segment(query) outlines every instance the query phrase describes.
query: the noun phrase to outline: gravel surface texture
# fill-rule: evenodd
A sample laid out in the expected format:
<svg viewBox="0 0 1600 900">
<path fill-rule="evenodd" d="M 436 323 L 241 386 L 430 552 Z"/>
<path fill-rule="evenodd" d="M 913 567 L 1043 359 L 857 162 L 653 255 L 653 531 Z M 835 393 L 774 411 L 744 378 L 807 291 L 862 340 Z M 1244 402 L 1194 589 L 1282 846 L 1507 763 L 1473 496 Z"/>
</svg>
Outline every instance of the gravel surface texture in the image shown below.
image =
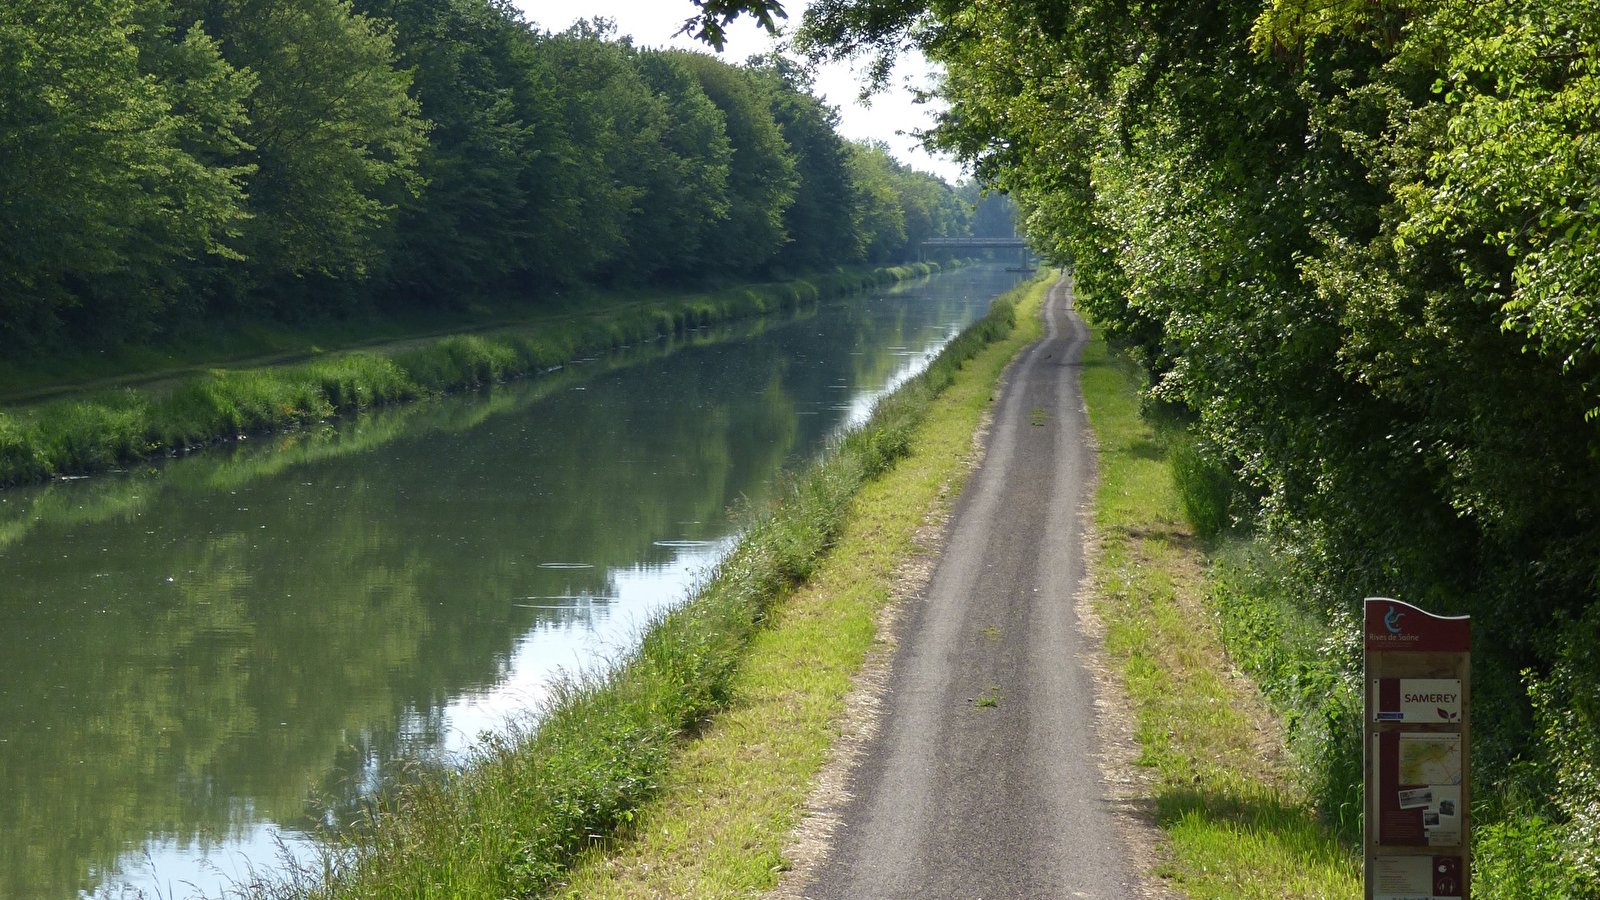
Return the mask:
<svg viewBox="0 0 1600 900">
<path fill-rule="evenodd" d="M 815 900 L 1017 900 L 1039 898 L 1127 898 L 1137 894 L 1137 879 L 1101 771 L 1095 721 L 1095 685 L 1082 660 L 1085 643 L 1074 606 L 1084 575 L 1082 510 L 1090 500 L 1091 446 L 1079 381 L 1079 356 L 1088 335 L 1072 307 L 1070 279 L 1055 284 L 1044 307 L 1048 336 L 1025 351 L 1013 367 L 998 404 L 985 458 L 956 507 L 944 550 L 923 600 L 907 609 L 878 728 L 850 782 L 850 795 L 830 851 L 803 892 Z"/>
</svg>

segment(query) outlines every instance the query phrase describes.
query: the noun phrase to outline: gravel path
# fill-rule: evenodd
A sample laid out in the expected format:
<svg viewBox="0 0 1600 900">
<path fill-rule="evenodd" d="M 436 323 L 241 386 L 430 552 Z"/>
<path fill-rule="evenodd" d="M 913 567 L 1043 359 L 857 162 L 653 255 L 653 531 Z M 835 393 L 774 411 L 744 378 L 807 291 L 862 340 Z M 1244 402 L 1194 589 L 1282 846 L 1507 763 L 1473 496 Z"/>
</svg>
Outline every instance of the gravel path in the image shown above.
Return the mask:
<svg viewBox="0 0 1600 900">
<path fill-rule="evenodd" d="M 945 548 L 923 602 L 909 610 L 894 660 L 881 726 L 853 777 L 834 847 L 804 892 L 815 900 L 1007 900 L 1027 898 L 1125 898 L 1134 896 L 1135 875 L 1113 817 L 1097 761 L 1093 681 L 1080 660 L 1081 635 L 1073 604 L 1084 574 L 1081 508 L 1090 498 L 1087 480 L 1093 463 L 1079 382 L 1079 358 L 1087 330 L 1072 309 L 1071 282 L 1065 278 L 1052 288 L 1045 309 L 1048 336 L 1025 351 L 1012 370 L 998 405 L 985 459 L 957 504 Z"/>
</svg>

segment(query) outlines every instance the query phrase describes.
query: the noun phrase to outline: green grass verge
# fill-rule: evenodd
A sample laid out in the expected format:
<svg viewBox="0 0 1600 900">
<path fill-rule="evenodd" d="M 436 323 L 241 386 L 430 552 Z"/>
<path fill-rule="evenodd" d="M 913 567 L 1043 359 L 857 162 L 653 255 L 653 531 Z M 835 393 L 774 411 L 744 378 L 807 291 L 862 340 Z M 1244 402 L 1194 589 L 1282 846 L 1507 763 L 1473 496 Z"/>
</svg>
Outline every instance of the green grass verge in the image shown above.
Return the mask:
<svg viewBox="0 0 1600 900">
<path fill-rule="evenodd" d="M 1319 607 L 1290 568 L 1260 536 L 1227 532 L 1231 501 L 1240 491 L 1229 475 L 1199 454 L 1181 425 L 1155 425 L 1141 416 L 1137 390 L 1144 376 L 1096 341 L 1085 357 L 1084 391 L 1102 448 L 1097 520 L 1105 551 L 1097 567 L 1097 609 L 1108 624 L 1108 642 L 1137 710 L 1141 763 L 1156 768 L 1158 819 L 1171 838 L 1172 860 L 1165 870 L 1192 898 L 1359 897 L 1362 790 L 1360 651 Z M 1559 900 L 1594 896 L 1595 879 L 1575 858 L 1562 821 L 1502 785 L 1480 785 L 1475 816 L 1473 895 L 1484 900 Z M 1266 763 L 1250 739 L 1264 718 L 1253 696 L 1257 686 L 1283 724 L 1292 762 Z M 1236 665 L 1250 680 L 1228 678 Z"/>
<path fill-rule="evenodd" d="M 736 318 L 792 309 L 828 298 L 931 273 L 937 265 L 917 265 L 833 273 L 804 280 L 746 287 L 656 303 L 637 303 L 577 316 L 564 316 L 517 328 L 339 354 L 297 364 L 241 369 L 218 369 L 143 388 L 128 388 L 0 410 L 0 486 L 96 471 L 249 433 L 269 432 L 372 406 L 473 387 L 556 367 L 582 356 L 647 341 Z"/>
<path fill-rule="evenodd" d="M 1095 527 L 1100 549 L 1092 567 L 1095 609 L 1105 624 L 1107 651 L 1131 702 L 1140 754 L 1136 764 L 1153 769 L 1152 790 L 1157 822 L 1170 838 L 1170 858 L 1160 871 L 1194 900 L 1253 898 L 1355 898 L 1361 895 L 1359 856 L 1324 825 L 1281 747 L 1281 740 L 1252 683 L 1234 674 L 1214 626 L 1205 561 L 1185 516 L 1171 457 L 1185 445 L 1181 428 L 1159 429 L 1140 414 L 1140 372 L 1111 353 L 1097 334 L 1084 353 L 1082 382 L 1091 424 L 1100 445 Z"/>
<path fill-rule="evenodd" d="M 398 404 L 272 435 L 264 439 L 238 443 L 227 452 L 193 456 L 179 466 L 159 467 L 148 464 L 134 468 L 126 478 L 101 478 L 83 482 L 53 482 L 26 490 L 12 490 L 0 500 L 0 552 L 38 528 L 73 527 L 126 518 L 151 508 L 164 493 L 199 495 L 238 489 L 254 481 L 306 465 L 370 453 L 398 439 L 465 432 L 492 418 L 522 413 L 549 396 L 609 372 L 659 359 L 687 347 L 741 340 L 764 323 L 757 321 L 741 327 L 707 330 L 672 340 L 648 343 L 536 379 L 523 390 L 482 392 L 472 403 L 425 402 Z"/>
<path fill-rule="evenodd" d="M 881 485 L 898 460 L 915 455 L 930 409 L 974 357 L 993 368 L 994 344 L 1012 333 L 1016 312 L 1010 300 L 1000 299 L 984 319 L 962 332 L 925 372 L 880 402 L 870 422 L 791 480 L 770 507 L 752 516 L 738 545 L 691 600 L 654 620 L 635 649 L 606 675 L 558 684 L 535 727 L 491 738 L 464 767 L 424 775 L 377 808 L 358 836 L 328 853 L 321 869 L 254 885 L 244 891 L 259 897 L 396 898 L 526 897 L 547 894 L 567 882 L 574 859 L 619 834 L 639 832 L 646 805 L 671 783 L 687 737 L 724 728 L 725 712 L 741 703 L 748 673 L 769 661 L 750 654 L 751 644 L 772 633 L 771 620 L 792 623 L 785 600 L 832 558 L 828 553 L 849 530 L 857 493 Z M 802 684 L 826 677 L 821 674 L 788 667 L 786 674 Z M 824 644 L 838 639 L 829 632 L 819 637 Z"/>
</svg>

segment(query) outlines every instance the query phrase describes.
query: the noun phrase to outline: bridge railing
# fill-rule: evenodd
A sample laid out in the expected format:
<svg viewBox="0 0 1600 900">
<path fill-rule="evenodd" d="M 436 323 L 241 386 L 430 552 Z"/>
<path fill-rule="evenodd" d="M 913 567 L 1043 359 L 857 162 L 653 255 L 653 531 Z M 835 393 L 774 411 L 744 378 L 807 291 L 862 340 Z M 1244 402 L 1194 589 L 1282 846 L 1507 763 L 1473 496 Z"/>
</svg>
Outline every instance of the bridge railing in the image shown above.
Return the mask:
<svg viewBox="0 0 1600 900">
<path fill-rule="evenodd" d="M 956 238 L 935 238 L 924 240 L 919 246 L 919 257 L 925 260 L 930 251 L 976 250 L 1007 251 L 1013 252 L 1024 265 L 1033 265 L 1033 254 L 1025 239 L 1020 237 L 1001 238 L 958 237 Z"/>
<path fill-rule="evenodd" d="M 1008 249 L 1023 249 L 1027 247 L 1027 241 L 1022 238 L 935 238 L 923 241 L 922 246 L 929 249 L 939 249 L 961 247 L 995 248 Z"/>
</svg>

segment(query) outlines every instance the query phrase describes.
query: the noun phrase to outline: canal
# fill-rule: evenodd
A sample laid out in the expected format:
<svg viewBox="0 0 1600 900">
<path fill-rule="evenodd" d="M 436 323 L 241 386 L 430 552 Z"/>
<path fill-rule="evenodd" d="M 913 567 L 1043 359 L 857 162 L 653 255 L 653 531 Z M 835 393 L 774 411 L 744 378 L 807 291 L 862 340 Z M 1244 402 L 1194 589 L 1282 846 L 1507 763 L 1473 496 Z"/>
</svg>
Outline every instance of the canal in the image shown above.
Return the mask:
<svg viewBox="0 0 1600 900">
<path fill-rule="evenodd" d="M 307 856 L 318 828 L 336 828 L 411 761 L 461 758 L 479 734 L 528 717 L 555 672 L 599 669 L 623 651 L 652 613 L 679 600 L 736 536 L 736 508 L 764 501 L 780 474 L 818 453 L 839 430 L 865 418 L 880 393 L 907 377 L 1020 277 L 992 266 L 971 268 L 829 304 L 613 353 L 547 375 L 234 444 L 127 472 L 0 493 L 0 897 L 13 900 L 218 894 L 232 881 L 277 865 L 281 854 Z"/>
</svg>

